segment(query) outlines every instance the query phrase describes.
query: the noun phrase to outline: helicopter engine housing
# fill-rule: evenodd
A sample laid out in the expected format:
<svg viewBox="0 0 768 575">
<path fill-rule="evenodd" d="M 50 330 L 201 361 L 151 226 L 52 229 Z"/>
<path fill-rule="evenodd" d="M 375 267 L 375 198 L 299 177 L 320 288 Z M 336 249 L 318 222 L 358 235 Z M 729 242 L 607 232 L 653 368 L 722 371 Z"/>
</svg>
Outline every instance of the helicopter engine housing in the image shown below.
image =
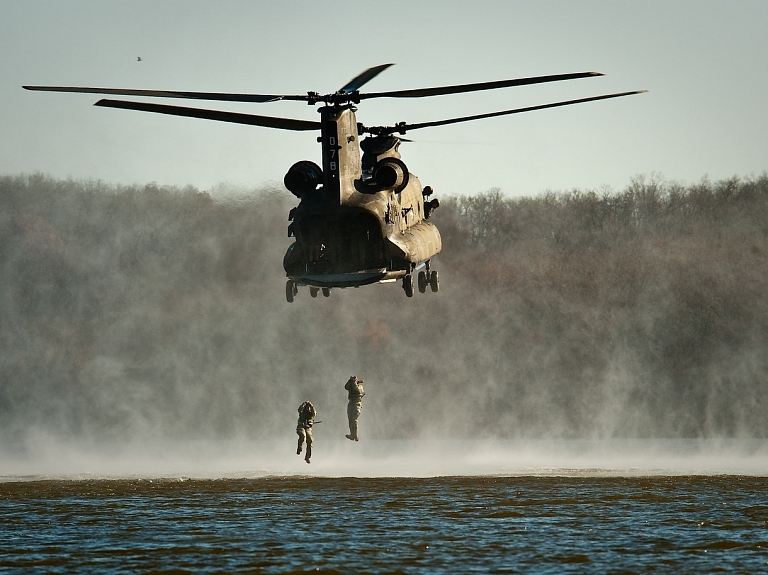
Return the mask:
<svg viewBox="0 0 768 575">
<path fill-rule="evenodd" d="M 287 189 L 296 196 L 300 198 L 310 193 L 314 192 L 323 181 L 323 175 L 322 170 L 315 162 L 304 160 L 296 163 L 289 169 L 284 178 L 284 184 Z"/>
<path fill-rule="evenodd" d="M 378 161 L 373 170 L 373 178 L 379 188 L 383 190 L 388 189 L 393 189 L 398 193 L 407 186 L 409 179 L 409 172 L 404 162 L 398 158 L 390 157 L 385 157 Z"/>
</svg>

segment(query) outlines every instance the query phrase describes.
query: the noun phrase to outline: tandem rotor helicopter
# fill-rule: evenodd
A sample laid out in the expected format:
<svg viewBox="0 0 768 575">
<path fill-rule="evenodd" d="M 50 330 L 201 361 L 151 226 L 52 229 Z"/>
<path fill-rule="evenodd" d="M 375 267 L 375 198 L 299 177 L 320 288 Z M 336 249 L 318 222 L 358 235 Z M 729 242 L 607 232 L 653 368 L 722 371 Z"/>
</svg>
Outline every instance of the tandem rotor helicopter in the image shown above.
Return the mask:
<svg viewBox="0 0 768 575">
<path fill-rule="evenodd" d="M 300 200 L 289 214 L 288 236 L 296 238 L 284 256 L 287 302 L 293 302 L 300 286 L 308 286 L 311 297 L 316 297 L 320 291 L 328 298 L 331 289 L 401 281 L 406 296 L 413 297 L 417 285 L 420 293 L 439 290 L 438 272 L 431 267 L 431 259 L 442 250 L 441 236 L 436 226 L 428 220 L 439 204 L 430 186 L 423 187 L 401 159 L 398 147 L 407 131 L 638 94 L 646 90 L 623 92 L 475 115 L 421 123 L 400 122 L 390 126 L 366 126 L 356 120 L 357 103 L 371 98 L 420 98 L 600 76 L 597 72 L 573 73 L 429 88 L 363 93 L 360 88 L 393 64 L 383 64 L 365 70 L 337 91 L 329 94 L 281 95 L 45 86 L 22 86 L 27 90 L 259 103 L 282 101 L 302 101 L 312 105 L 319 104 L 320 122 L 123 100 L 100 99 L 95 106 L 142 111 L 296 131 L 320 132 L 318 140 L 322 148 L 322 167 L 309 160 L 296 162 L 284 177 L 284 186 Z"/>
</svg>

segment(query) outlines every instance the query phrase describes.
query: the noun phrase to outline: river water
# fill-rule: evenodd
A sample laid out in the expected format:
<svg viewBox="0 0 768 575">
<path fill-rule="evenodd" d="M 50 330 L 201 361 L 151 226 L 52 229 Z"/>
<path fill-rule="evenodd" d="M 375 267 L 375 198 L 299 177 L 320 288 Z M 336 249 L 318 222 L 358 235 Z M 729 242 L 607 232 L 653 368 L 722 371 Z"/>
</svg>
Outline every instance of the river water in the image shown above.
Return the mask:
<svg viewBox="0 0 768 575">
<path fill-rule="evenodd" d="M 111 456 L 94 447 L 69 450 L 6 453 L 0 458 L 0 573 L 497 573 L 768 572 L 768 461 L 763 442 L 705 444 L 701 442 L 640 443 L 529 442 L 525 444 L 445 443 L 422 446 L 391 441 L 365 447 L 362 443 L 316 445 L 312 463 L 282 451 L 283 445 L 224 449 L 222 445 L 175 446 L 170 457 L 167 445 L 140 458 L 136 449 L 110 449 Z"/>
</svg>

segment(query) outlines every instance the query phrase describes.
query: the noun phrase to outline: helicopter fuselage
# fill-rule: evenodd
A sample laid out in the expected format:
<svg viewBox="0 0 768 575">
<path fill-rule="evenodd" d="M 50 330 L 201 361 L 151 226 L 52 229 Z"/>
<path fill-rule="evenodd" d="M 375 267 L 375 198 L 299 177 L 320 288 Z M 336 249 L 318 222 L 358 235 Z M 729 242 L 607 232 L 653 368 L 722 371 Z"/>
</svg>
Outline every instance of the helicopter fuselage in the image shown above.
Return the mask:
<svg viewBox="0 0 768 575">
<path fill-rule="evenodd" d="M 308 185 L 299 195 L 301 202 L 290 214 L 289 236 L 297 238 L 285 254 L 284 267 L 288 278 L 297 284 L 321 288 L 350 287 L 397 280 L 428 264 L 430 258 L 440 252 L 442 244 L 438 228 L 427 220 L 431 204 L 424 199 L 432 191 L 423 189 L 418 179 L 408 171 L 397 150 L 401 140 L 394 137 L 372 136 L 360 142 L 354 108 L 349 105 L 321 107 L 322 175 L 315 173 L 319 187 Z"/>
</svg>

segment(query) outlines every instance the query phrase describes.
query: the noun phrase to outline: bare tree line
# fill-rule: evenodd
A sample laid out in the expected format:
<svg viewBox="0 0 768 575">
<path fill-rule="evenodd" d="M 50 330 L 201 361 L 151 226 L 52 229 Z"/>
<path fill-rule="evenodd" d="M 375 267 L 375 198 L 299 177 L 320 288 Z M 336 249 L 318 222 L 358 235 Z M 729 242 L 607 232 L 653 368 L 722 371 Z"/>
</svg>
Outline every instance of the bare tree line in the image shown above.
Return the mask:
<svg viewBox="0 0 768 575">
<path fill-rule="evenodd" d="M 408 299 L 393 285 L 340 291 L 314 301 L 304 292 L 292 306 L 283 300 L 282 256 L 289 243 L 286 232 L 290 195 L 278 189 L 255 190 L 246 199 L 220 201 L 192 187 L 116 186 L 96 181 L 57 180 L 38 175 L 4 176 L 0 186 L 0 440 L 13 441 L 35 431 L 90 437 L 120 438 L 127 434 L 195 437 L 270 436 L 284 432 L 298 403 L 310 395 L 318 405 L 335 405 L 345 378 L 355 372 L 369 382 L 366 410 L 370 434 L 380 437 L 444 436 L 541 437 L 765 437 L 768 315 L 768 174 L 759 177 L 680 185 L 655 177 L 634 179 L 622 192 L 573 191 L 510 199 L 496 189 L 479 195 L 445 198 L 433 217 L 443 234 L 444 250 L 434 263 L 441 275 L 441 292 Z"/>
</svg>

